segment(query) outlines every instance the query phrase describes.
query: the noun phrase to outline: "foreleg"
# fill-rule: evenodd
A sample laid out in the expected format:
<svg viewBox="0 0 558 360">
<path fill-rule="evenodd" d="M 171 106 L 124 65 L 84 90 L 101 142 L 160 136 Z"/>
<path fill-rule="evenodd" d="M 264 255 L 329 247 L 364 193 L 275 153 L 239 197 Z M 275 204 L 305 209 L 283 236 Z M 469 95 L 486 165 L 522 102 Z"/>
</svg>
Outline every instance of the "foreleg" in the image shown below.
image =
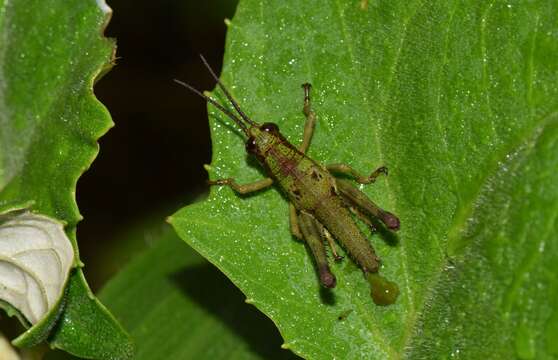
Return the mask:
<svg viewBox="0 0 558 360">
<path fill-rule="evenodd" d="M 245 184 L 239 184 L 232 178 L 228 178 L 224 179 L 209 181 L 209 185 L 216 185 L 221 186 L 225 185 L 230 187 L 236 192 L 243 195 L 246 194 L 264 189 L 272 185 L 274 181 L 270 178 L 266 178 L 251 183 Z"/>
</svg>

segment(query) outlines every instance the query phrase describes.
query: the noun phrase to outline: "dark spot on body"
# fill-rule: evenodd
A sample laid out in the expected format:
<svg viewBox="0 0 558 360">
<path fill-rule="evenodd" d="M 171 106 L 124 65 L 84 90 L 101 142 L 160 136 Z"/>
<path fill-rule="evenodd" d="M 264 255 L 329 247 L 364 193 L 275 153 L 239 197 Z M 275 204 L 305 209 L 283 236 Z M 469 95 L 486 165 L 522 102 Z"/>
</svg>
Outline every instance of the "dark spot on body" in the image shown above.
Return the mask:
<svg viewBox="0 0 558 360">
<path fill-rule="evenodd" d="M 330 192 L 331 196 L 337 196 L 337 194 L 336 190 L 334 186 L 333 185 L 330 189 Z"/>
<path fill-rule="evenodd" d="M 279 158 L 278 161 L 279 169 L 280 173 L 284 176 L 288 176 L 292 173 L 295 168 L 296 170 L 297 163 L 295 160 L 288 158 Z"/>
<path fill-rule="evenodd" d="M 300 199 L 301 198 L 301 194 L 300 190 L 296 189 L 295 189 L 293 190 L 292 191 L 292 192 L 297 199 Z"/>
<path fill-rule="evenodd" d="M 317 181 L 322 180 L 323 177 L 319 170 L 320 169 L 312 168 L 311 170 L 310 177 L 312 180 Z"/>
</svg>

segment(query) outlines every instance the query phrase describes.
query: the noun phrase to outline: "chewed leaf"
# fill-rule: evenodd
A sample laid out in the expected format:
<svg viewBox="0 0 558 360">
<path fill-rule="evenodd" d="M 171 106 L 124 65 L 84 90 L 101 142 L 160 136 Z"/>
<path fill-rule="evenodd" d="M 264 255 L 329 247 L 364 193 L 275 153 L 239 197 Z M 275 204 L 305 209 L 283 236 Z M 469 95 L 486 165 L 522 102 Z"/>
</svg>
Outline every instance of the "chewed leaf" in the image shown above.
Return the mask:
<svg viewBox="0 0 558 360">
<path fill-rule="evenodd" d="M 114 62 L 115 42 L 102 36 L 112 13 L 104 0 L 90 1 L 75 0 L 61 1 L 32 0 L 26 1 L 0 1 L 0 213 L 15 207 L 31 208 L 36 212 L 65 223 L 65 232 L 71 243 L 65 244 L 64 256 L 54 248 L 58 243 L 50 243 L 53 249 L 43 251 L 42 260 L 36 260 L 34 250 L 29 249 L 24 265 L 29 261 L 41 269 L 24 269 L 14 265 L 13 259 L 7 255 L 10 267 L 7 278 L 11 281 L 4 291 L 13 301 L 17 298 L 23 308 L 16 313 L 20 318 L 29 317 L 29 322 L 37 322 L 12 342 L 19 347 L 32 347 L 46 340 L 50 345 L 84 358 L 111 359 L 126 357 L 131 346 L 128 336 L 108 311 L 92 294 L 80 268 L 72 269 L 68 277 L 70 247 L 76 250 L 74 264 L 79 263 L 75 234 L 77 224 L 81 219 L 75 199 L 77 180 L 91 164 L 100 149 L 97 141 L 112 125 L 109 111 L 94 97 L 93 84 Z M 25 290 L 34 292 L 30 299 L 17 295 L 22 283 Z M 21 236 L 24 242 L 43 240 L 36 231 L 32 237 Z M 55 306 L 65 282 L 64 301 Z M 0 301 L 9 313 L 13 313 L 13 306 Z M 45 277 L 33 276 L 48 270 Z M 49 308 L 48 315 L 38 319 Z"/>
<path fill-rule="evenodd" d="M 74 253 L 72 246 L 63 229 L 62 224 L 48 217 L 34 214 L 29 212 L 17 212 L 0 216 L 0 299 L 8 303 L 19 311 L 31 324 L 35 324 L 40 320 L 55 306 L 62 295 L 73 263 Z"/>
</svg>

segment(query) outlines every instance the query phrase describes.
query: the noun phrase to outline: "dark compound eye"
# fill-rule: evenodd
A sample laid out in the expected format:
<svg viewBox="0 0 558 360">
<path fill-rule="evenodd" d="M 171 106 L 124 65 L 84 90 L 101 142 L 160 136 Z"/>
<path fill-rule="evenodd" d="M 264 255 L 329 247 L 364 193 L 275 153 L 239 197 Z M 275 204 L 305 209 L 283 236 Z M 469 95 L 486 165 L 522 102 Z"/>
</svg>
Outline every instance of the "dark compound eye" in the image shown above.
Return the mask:
<svg viewBox="0 0 558 360">
<path fill-rule="evenodd" d="M 261 129 L 262 130 L 268 132 L 278 132 L 278 126 L 274 123 L 269 122 L 262 124 Z"/>
<path fill-rule="evenodd" d="M 252 136 L 248 138 L 248 139 L 245 146 L 246 147 L 246 151 L 250 153 L 255 153 L 256 151 L 256 141 L 254 137 Z"/>
</svg>

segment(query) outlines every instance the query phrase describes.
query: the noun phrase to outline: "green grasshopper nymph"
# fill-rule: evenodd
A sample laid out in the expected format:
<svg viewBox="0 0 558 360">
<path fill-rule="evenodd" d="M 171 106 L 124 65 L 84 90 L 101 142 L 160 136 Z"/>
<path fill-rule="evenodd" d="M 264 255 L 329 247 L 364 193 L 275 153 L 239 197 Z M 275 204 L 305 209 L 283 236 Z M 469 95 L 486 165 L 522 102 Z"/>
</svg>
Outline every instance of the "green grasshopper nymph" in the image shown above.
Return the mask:
<svg viewBox="0 0 558 360">
<path fill-rule="evenodd" d="M 387 175 L 387 167 L 381 167 L 364 177 L 348 165 L 339 163 L 324 166 L 305 155 L 310 143 L 317 118 L 311 107 L 310 94 L 311 84 L 303 84 L 304 94 L 303 112 L 306 117 L 302 144 L 297 147 L 293 145 L 280 133 L 277 124 L 269 122 L 260 124 L 252 120 L 245 114 L 204 58 L 200 56 L 203 62 L 239 116 L 188 84 L 175 80 L 213 105 L 237 124 L 247 138 L 246 151 L 254 156 L 265 169 L 269 177 L 249 184 L 239 184 L 232 178 L 210 181 L 210 185 L 227 185 L 239 194 L 245 194 L 263 189 L 275 184 L 283 191 L 289 200 L 290 228 L 292 235 L 306 242 L 315 260 L 321 284 L 327 288 L 334 288 L 337 280 L 329 268 L 324 239 L 328 242 L 335 260 L 341 259 L 337 252 L 332 238 L 336 239 L 361 268 L 372 287 L 371 296 L 377 305 L 387 305 L 393 303 L 399 295 L 397 285 L 378 275 L 380 261 L 372 246 L 356 225 L 351 213 L 357 216 L 373 228 L 372 219 L 378 219 L 389 229 L 398 231 L 400 224 L 399 219 L 391 213 L 380 208 L 345 178 L 335 178 L 333 173 L 351 177 L 360 184 L 370 184 L 381 174 Z"/>
</svg>

